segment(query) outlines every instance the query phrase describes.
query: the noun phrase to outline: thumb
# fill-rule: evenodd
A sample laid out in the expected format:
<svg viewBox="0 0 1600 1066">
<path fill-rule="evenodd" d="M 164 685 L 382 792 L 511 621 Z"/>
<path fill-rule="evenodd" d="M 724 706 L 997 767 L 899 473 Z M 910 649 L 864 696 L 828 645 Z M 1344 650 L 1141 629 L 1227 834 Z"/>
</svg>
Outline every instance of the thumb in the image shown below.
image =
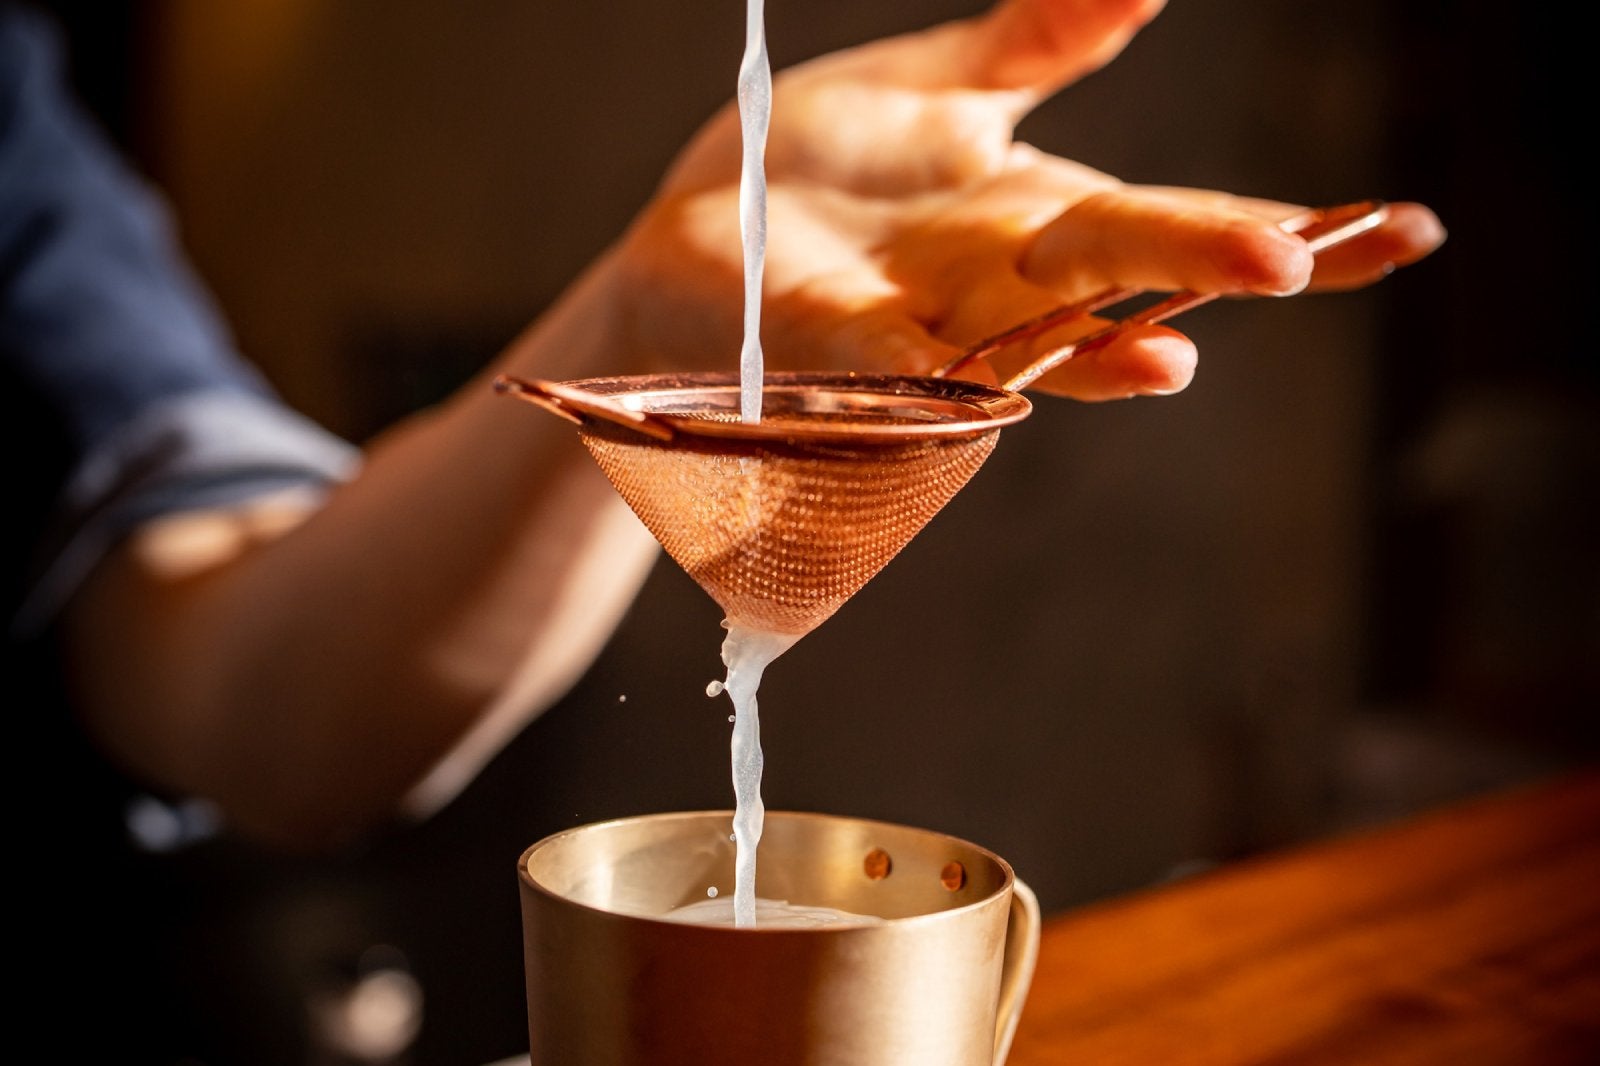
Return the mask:
<svg viewBox="0 0 1600 1066">
<path fill-rule="evenodd" d="M 973 88 L 1032 90 L 1042 97 L 1106 65 L 1124 49 L 1134 35 L 1163 9 L 1166 0 L 1002 0 L 992 10 L 962 26 L 968 38 L 960 52 L 969 58 L 965 81 Z"/>
</svg>

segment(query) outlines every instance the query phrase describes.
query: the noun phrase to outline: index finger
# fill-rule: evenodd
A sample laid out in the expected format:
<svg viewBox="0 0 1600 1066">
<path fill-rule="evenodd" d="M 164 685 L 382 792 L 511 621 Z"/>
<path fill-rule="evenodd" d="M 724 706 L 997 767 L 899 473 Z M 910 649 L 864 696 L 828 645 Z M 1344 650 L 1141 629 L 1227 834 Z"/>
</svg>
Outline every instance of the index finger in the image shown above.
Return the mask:
<svg viewBox="0 0 1600 1066">
<path fill-rule="evenodd" d="M 1005 0 L 967 26 L 971 46 L 963 51 L 971 57 L 965 80 L 969 87 L 987 89 L 1027 89 L 1042 97 L 1106 65 L 1121 52 L 1136 33 L 1165 7 L 1165 0 Z"/>
</svg>

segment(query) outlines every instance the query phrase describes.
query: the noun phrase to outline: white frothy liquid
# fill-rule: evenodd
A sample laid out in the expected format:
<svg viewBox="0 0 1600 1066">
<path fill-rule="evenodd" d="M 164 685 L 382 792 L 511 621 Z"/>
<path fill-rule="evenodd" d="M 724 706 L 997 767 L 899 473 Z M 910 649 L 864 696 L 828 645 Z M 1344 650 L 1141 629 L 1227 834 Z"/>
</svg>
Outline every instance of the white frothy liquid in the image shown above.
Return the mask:
<svg viewBox="0 0 1600 1066">
<path fill-rule="evenodd" d="M 760 332 L 761 298 L 767 227 L 767 196 L 764 167 L 764 152 L 770 119 L 771 81 L 764 29 L 763 0 L 747 0 L 746 48 L 738 76 L 737 95 L 742 135 L 742 166 L 739 201 L 744 271 L 744 338 L 740 356 L 742 421 L 756 423 L 761 419 L 761 395 L 764 371 Z"/>
<path fill-rule="evenodd" d="M 724 687 L 735 707 L 731 747 L 732 778 L 735 794 L 734 838 L 736 847 L 735 888 L 732 904 L 735 927 L 750 927 L 756 923 L 755 875 L 757 851 L 764 823 L 764 807 L 760 789 L 764 758 L 761 747 L 758 709 L 756 695 L 764 668 L 797 641 L 800 635 L 768 633 L 731 625 L 720 652 L 728 671 Z"/>
<path fill-rule="evenodd" d="M 740 357 L 740 419 L 753 424 L 760 421 L 764 365 L 760 338 L 761 296 L 767 232 L 764 155 L 771 110 L 771 77 L 765 38 L 763 0 L 747 0 L 746 44 L 738 76 L 737 99 L 743 140 L 739 203 L 744 276 L 744 334 Z M 736 848 L 735 890 L 731 901 L 709 901 L 719 908 L 730 909 L 735 927 L 750 927 L 756 923 L 755 872 L 757 850 L 765 817 L 760 788 L 764 758 L 760 743 L 756 690 L 765 667 L 794 643 L 798 636 L 761 633 L 730 625 L 721 653 L 728 672 L 725 682 L 712 682 L 706 690 L 709 697 L 726 691 L 734 705 L 731 757 L 736 806 L 733 831 Z"/>
<path fill-rule="evenodd" d="M 762 927 L 785 928 L 804 928 L 873 925 L 883 924 L 884 920 L 878 916 L 858 914 L 834 908 L 796 904 L 786 901 L 760 898 L 755 901 L 756 919 Z M 675 908 L 662 916 L 669 920 L 693 924 L 724 926 L 736 924 L 732 899 L 710 898 Z"/>
</svg>

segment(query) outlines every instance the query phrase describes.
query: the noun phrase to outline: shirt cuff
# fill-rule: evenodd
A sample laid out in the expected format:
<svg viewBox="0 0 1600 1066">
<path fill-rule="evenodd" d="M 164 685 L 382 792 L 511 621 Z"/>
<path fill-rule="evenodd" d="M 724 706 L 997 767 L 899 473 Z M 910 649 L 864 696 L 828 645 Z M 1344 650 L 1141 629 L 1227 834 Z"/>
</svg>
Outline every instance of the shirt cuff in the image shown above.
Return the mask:
<svg viewBox="0 0 1600 1066">
<path fill-rule="evenodd" d="M 236 390 L 207 390 L 182 395 L 149 410 L 93 447 L 75 469 L 58 503 L 56 520 L 12 626 L 13 636 L 33 636 L 50 623 L 96 565 L 127 533 L 155 517 L 187 511 L 228 507 L 298 486 L 321 496 L 332 484 L 351 478 L 360 464 L 360 450 L 272 399 Z"/>
</svg>

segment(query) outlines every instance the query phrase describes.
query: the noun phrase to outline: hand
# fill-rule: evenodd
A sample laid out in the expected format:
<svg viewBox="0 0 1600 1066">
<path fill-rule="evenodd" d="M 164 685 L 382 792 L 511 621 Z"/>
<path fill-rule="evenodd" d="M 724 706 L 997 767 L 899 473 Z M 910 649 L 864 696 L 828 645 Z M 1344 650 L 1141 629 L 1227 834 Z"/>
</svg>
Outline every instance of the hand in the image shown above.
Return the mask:
<svg viewBox="0 0 1600 1066">
<path fill-rule="evenodd" d="M 1393 204 L 1385 225 L 1314 260 L 1304 242 L 1274 225 L 1302 207 L 1210 191 L 1133 185 L 1013 140 L 1016 123 L 1050 93 L 1108 63 L 1163 5 L 1161 0 L 1006 0 L 984 15 L 825 56 L 776 77 L 766 160 L 769 222 L 762 332 L 768 367 L 889 370 L 924 374 L 947 362 L 964 346 L 1060 304 L 1114 285 L 1269 295 L 1361 286 L 1430 252 L 1445 236 L 1435 216 L 1421 204 Z M 690 143 L 620 247 L 628 345 L 652 351 L 663 367 L 710 369 L 737 366 L 741 334 L 742 268 L 737 209 L 741 137 L 737 112 L 730 104 Z M 1086 400 L 1175 392 L 1189 383 L 1197 357 L 1194 343 L 1175 329 L 1150 325 L 1064 365 L 1032 387 Z M 1074 337 L 1102 323 L 1090 319 L 1069 329 Z M 965 374 L 992 376 L 981 362 Z"/>
</svg>

